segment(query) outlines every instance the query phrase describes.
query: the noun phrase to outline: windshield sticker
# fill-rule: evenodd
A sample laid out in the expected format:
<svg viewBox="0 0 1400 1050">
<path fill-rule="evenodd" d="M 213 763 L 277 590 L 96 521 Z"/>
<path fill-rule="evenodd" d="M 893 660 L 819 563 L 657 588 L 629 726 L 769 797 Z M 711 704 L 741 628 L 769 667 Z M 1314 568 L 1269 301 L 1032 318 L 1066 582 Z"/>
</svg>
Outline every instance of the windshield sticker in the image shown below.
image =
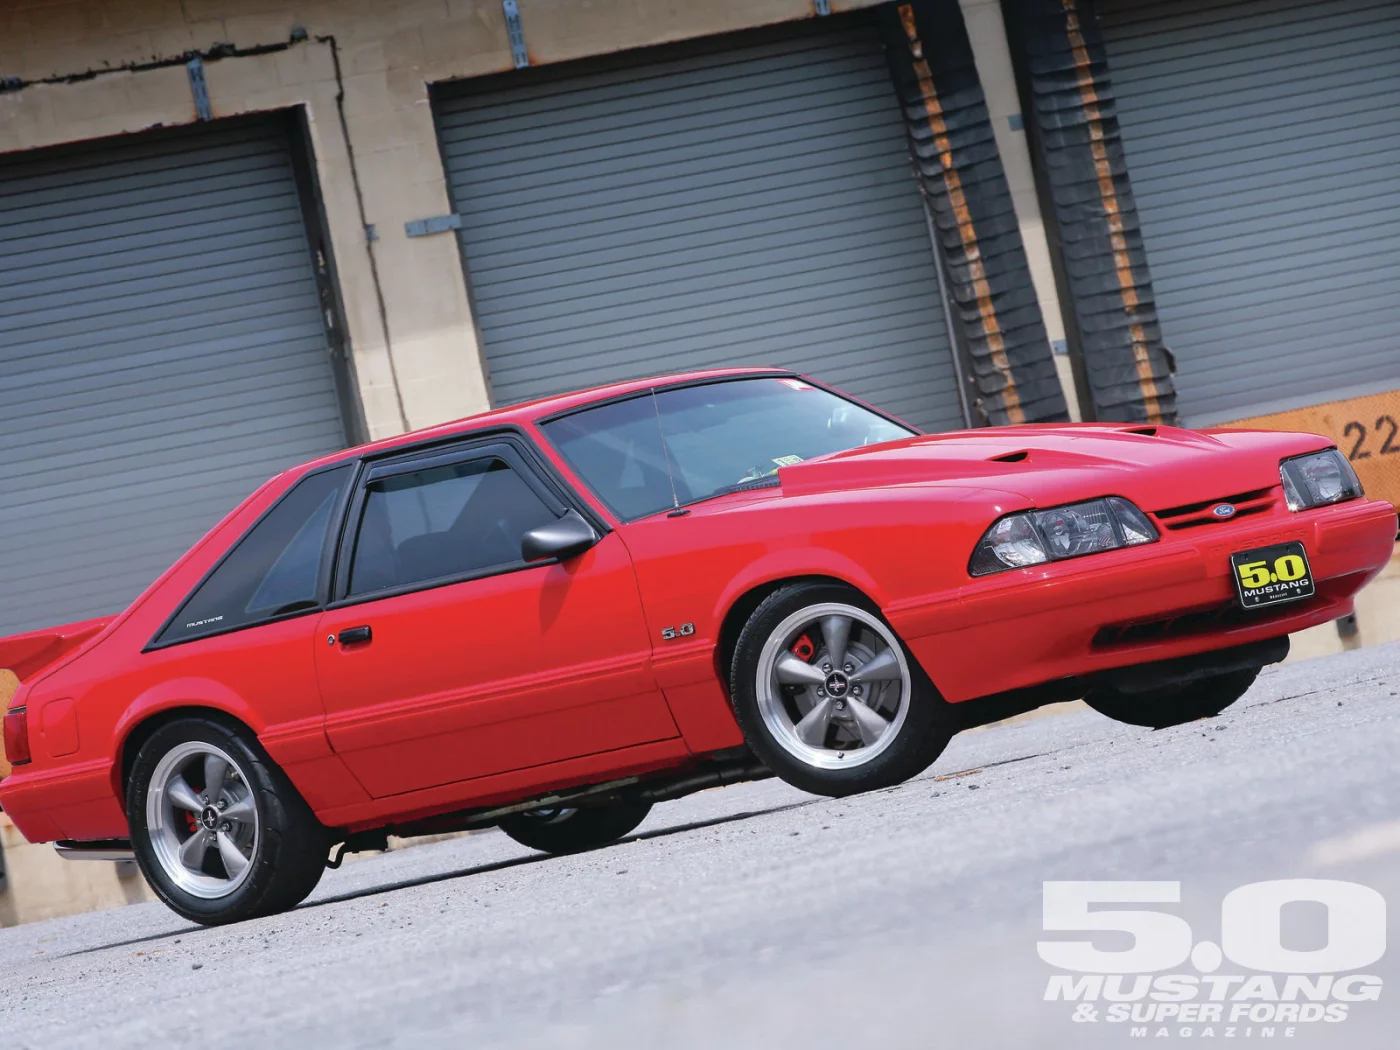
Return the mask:
<svg viewBox="0 0 1400 1050">
<path fill-rule="evenodd" d="M 771 460 L 780 467 L 795 465 L 803 461 L 803 457 L 795 455 L 783 455 L 785 456 L 775 457 Z"/>
</svg>

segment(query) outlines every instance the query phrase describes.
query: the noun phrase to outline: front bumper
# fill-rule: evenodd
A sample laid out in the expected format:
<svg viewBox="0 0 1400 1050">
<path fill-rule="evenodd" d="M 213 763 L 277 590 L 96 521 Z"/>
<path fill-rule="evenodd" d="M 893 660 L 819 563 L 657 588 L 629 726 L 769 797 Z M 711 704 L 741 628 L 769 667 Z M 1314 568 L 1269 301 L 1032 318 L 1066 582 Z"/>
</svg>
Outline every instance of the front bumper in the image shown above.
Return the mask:
<svg viewBox="0 0 1400 1050">
<path fill-rule="evenodd" d="M 1003 573 L 970 582 L 954 594 L 894 603 L 885 612 L 947 700 L 955 702 L 1108 669 L 1198 653 L 1291 633 L 1350 614 L 1355 593 L 1382 570 L 1395 551 L 1397 518 L 1389 502 L 1364 500 L 1297 513 L 1285 511 L 1164 535 L 1159 543 Z M 1318 589 L 1315 597 L 1251 612 L 1238 609 L 1230 565 L 1231 553 L 1293 540 L 1304 543 Z"/>
</svg>

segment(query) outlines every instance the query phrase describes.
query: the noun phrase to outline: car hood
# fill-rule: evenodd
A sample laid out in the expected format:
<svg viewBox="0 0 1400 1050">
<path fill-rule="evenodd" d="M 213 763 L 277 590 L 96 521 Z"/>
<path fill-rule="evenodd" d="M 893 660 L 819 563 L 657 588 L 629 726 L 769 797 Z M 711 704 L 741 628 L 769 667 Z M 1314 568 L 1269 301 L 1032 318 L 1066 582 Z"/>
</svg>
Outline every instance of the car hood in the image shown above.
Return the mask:
<svg viewBox="0 0 1400 1050">
<path fill-rule="evenodd" d="M 1149 512 L 1207 500 L 1220 500 L 1279 485 L 1279 459 L 1331 446 L 1327 439 L 1314 435 L 1242 430 L 1192 431 L 1168 426 L 1108 424 L 1057 424 L 1016 426 L 920 436 L 850 450 L 779 469 L 784 496 L 899 485 L 948 485 L 988 489 L 1023 496 L 1031 505 L 1048 506 L 1108 495 L 1125 496 Z"/>
</svg>

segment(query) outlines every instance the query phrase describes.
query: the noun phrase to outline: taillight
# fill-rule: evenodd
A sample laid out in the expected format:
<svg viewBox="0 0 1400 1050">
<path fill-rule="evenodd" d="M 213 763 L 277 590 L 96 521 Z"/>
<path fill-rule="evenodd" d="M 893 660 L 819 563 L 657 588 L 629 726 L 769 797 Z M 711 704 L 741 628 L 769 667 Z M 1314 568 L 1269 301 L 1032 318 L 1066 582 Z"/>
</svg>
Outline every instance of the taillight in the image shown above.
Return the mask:
<svg viewBox="0 0 1400 1050">
<path fill-rule="evenodd" d="M 13 767 L 29 763 L 31 759 L 26 708 L 20 708 L 6 713 L 3 719 L 3 740 L 5 757 Z"/>
</svg>

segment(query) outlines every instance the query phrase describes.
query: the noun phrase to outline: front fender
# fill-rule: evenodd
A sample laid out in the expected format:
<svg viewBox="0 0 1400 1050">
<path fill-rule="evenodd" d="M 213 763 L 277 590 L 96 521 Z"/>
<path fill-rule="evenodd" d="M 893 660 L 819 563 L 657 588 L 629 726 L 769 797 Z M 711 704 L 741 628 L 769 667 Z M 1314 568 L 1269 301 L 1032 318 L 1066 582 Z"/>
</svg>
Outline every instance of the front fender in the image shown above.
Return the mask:
<svg viewBox="0 0 1400 1050">
<path fill-rule="evenodd" d="M 780 580 L 799 577 L 822 576 L 837 579 L 861 591 L 882 608 L 888 600 L 888 593 L 870 573 L 850 557 L 828 548 L 808 546 L 768 552 L 742 568 L 721 591 L 711 612 L 711 622 L 720 623 L 743 595 L 757 588 Z"/>
</svg>

